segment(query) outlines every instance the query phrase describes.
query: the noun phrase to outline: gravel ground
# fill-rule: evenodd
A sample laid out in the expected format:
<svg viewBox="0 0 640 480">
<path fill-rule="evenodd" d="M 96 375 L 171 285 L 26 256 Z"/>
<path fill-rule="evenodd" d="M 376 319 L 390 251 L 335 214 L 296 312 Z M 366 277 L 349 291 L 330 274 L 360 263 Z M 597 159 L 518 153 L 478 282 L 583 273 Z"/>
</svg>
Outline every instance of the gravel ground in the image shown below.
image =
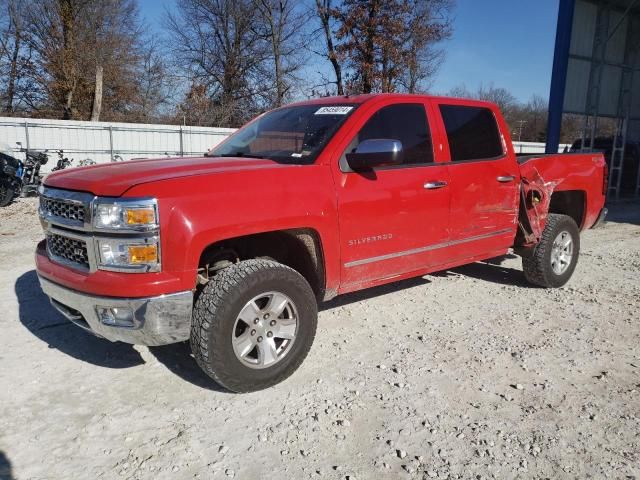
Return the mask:
<svg viewBox="0 0 640 480">
<path fill-rule="evenodd" d="M 0 210 L 0 331 L 0 478 L 32 479 L 123 478 L 353 479 L 492 478 L 640 478 L 640 205 L 623 205 L 614 209 L 605 228 L 584 233 L 581 260 L 570 284 L 559 290 L 531 289 L 524 281 L 519 258 L 512 256 L 338 298 L 323 308 L 315 344 L 300 370 L 284 383 L 266 391 L 242 395 L 221 391 L 199 371 L 185 344 L 152 348 L 115 344 L 92 337 L 68 323 L 50 307 L 38 286 L 32 258 L 35 244 L 42 237 L 32 198 Z"/>
</svg>

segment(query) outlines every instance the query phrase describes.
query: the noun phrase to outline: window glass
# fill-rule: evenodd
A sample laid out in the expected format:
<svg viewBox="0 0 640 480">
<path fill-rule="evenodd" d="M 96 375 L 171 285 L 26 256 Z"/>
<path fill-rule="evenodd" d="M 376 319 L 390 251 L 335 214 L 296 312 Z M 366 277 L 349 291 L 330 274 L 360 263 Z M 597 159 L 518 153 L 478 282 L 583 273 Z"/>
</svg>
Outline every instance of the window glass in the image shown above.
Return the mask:
<svg viewBox="0 0 640 480">
<path fill-rule="evenodd" d="M 313 104 L 281 108 L 268 112 L 253 122 L 243 127 L 210 152 L 208 156 L 233 157 L 251 157 L 266 158 L 282 163 L 305 164 L 313 163 L 324 147 L 337 130 L 357 107 L 357 105 L 339 105 Z"/>
<path fill-rule="evenodd" d="M 403 164 L 419 164 L 433 162 L 433 154 L 431 137 L 427 121 L 426 112 L 422 104 L 397 104 L 382 108 L 373 115 L 362 128 L 358 134 L 354 147 L 362 141 L 372 139 L 391 139 L 400 141 L 403 147 L 404 157 Z"/>
<path fill-rule="evenodd" d="M 440 111 L 445 125 L 452 161 L 491 159 L 503 155 L 503 148 L 497 123 L 492 111 L 486 108 L 452 105 L 440 105 Z"/>
</svg>

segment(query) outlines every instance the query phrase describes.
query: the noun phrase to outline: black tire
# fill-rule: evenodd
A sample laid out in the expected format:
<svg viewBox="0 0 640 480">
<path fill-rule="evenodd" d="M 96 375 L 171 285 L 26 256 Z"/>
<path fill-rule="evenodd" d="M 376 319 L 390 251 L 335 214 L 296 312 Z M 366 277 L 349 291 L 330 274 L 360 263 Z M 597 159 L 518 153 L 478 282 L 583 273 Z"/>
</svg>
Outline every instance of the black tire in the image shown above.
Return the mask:
<svg viewBox="0 0 640 480">
<path fill-rule="evenodd" d="M 314 340 L 317 324 L 317 304 L 314 293 L 306 280 L 295 270 L 271 260 L 255 259 L 240 262 L 220 271 L 201 291 L 194 305 L 190 343 L 192 351 L 198 364 L 208 376 L 227 389 L 236 392 L 247 392 L 265 389 L 286 379 L 298 368 L 307 355 Z M 232 335 L 238 314 L 248 302 L 255 297 L 269 291 L 281 292 L 291 299 L 297 310 L 298 322 L 295 337 L 287 354 L 272 366 L 259 369 L 248 368 L 236 355 L 232 343 Z"/>
<path fill-rule="evenodd" d="M 0 180 L 0 207 L 4 207 L 9 205 L 14 199 L 15 193 L 13 186 L 8 180 Z"/>
<path fill-rule="evenodd" d="M 547 288 L 556 288 L 565 285 L 571 277 L 577 265 L 580 248 L 580 235 L 579 228 L 571 217 L 559 214 L 549 214 L 540 242 L 522 258 L 524 273 L 527 281 L 535 285 Z M 555 272 L 552 265 L 552 254 L 556 238 L 563 232 L 567 232 L 570 236 L 573 244 L 573 250 L 570 262 L 564 271 L 560 274 Z"/>
</svg>

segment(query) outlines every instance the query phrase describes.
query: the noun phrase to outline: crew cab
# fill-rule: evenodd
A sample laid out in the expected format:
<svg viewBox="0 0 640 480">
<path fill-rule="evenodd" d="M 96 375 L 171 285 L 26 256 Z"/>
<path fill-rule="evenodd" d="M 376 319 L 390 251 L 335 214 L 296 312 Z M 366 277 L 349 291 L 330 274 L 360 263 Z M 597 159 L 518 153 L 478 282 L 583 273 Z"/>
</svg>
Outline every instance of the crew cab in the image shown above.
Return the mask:
<svg viewBox="0 0 640 480">
<path fill-rule="evenodd" d="M 339 295 L 514 252 L 522 256 L 524 274 L 532 284 L 546 288 L 564 286 L 575 270 L 580 248 L 580 232 L 603 222 L 607 177 L 602 154 L 575 154 L 516 157 L 505 120 L 494 103 L 417 95 L 383 94 L 324 98 L 293 104 L 262 114 L 201 158 L 169 158 L 133 161 L 71 169 L 48 175 L 41 190 L 39 214 L 47 237 L 37 246 L 36 261 L 41 287 L 56 308 L 71 321 L 104 339 L 155 346 L 189 340 L 196 362 L 213 379 L 231 391 L 245 392 L 269 387 L 291 375 L 307 355 L 316 332 L 318 303 Z"/>
</svg>

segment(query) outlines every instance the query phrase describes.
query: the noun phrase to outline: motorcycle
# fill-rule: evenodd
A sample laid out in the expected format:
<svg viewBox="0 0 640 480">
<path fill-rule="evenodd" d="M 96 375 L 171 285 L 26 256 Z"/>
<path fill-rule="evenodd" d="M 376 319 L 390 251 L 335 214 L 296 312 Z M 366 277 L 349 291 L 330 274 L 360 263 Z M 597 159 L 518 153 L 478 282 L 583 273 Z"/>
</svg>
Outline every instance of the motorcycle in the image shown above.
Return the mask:
<svg viewBox="0 0 640 480">
<path fill-rule="evenodd" d="M 9 146 L 4 144 L 0 146 L 0 208 L 10 204 L 21 189 L 21 181 L 19 175 L 21 174 L 22 162 L 13 156 L 13 151 Z"/>
<path fill-rule="evenodd" d="M 16 142 L 20 149 L 20 151 L 25 153 L 25 161 L 18 170 L 18 176 L 21 181 L 20 194 L 24 197 L 32 195 L 37 195 L 38 188 L 42 182 L 42 177 L 40 174 L 41 167 L 47 163 L 49 159 L 47 154 L 48 150 L 42 151 L 38 151 L 22 148 L 21 142 Z"/>
<path fill-rule="evenodd" d="M 71 166 L 73 159 L 69 159 L 69 158 L 64 156 L 64 154 L 63 150 L 59 150 L 57 153 L 58 157 L 58 159 L 55 167 L 51 170 L 52 172 L 62 170 Z"/>
<path fill-rule="evenodd" d="M 96 161 L 90 158 L 85 158 L 87 159 L 83 159 L 79 160 L 78 165 L 78 166 L 82 167 L 83 166 L 87 166 L 96 165 L 97 163 Z"/>
</svg>

